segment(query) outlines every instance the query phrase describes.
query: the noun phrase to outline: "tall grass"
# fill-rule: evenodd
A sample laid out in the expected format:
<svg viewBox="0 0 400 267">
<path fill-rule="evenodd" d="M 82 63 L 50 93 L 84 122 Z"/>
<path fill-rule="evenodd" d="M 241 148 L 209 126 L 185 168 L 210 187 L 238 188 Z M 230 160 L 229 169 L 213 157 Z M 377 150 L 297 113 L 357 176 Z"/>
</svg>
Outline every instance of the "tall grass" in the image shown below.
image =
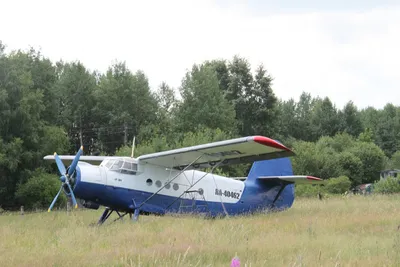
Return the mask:
<svg viewBox="0 0 400 267">
<path fill-rule="evenodd" d="M 61 211 L 26 214 L 4 214 L 0 216 L 0 266 L 229 266 L 231 258 L 237 255 L 240 259 L 243 266 L 400 266 L 400 231 L 397 227 L 400 223 L 399 196 L 384 196 L 372 195 L 367 197 L 357 196 L 332 198 L 321 201 L 317 199 L 297 199 L 291 209 L 278 213 L 210 220 L 186 216 L 182 217 L 170 216 L 159 217 L 151 216 L 141 216 L 136 224 L 127 219 L 112 224 L 108 223 L 100 227 L 88 226 L 97 220 L 101 212 L 84 210 L 71 212 Z"/>
</svg>

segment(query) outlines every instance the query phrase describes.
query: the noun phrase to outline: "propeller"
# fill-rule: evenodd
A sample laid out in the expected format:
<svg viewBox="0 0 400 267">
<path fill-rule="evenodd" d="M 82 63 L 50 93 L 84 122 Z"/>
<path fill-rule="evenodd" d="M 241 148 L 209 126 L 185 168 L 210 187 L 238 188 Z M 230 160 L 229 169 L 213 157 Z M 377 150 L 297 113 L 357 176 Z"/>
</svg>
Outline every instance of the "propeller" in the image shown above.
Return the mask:
<svg viewBox="0 0 400 267">
<path fill-rule="evenodd" d="M 75 157 L 72 162 L 68 169 L 66 169 L 63 163 L 57 153 L 55 151 L 54 155 L 57 166 L 60 173 L 61 174 L 60 179 L 62 183 L 60 188 L 57 194 L 51 204 L 48 210 L 48 212 L 50 212 L 57 200 L 63 188 L 63 187 L 67 186 L 71 195 L 74 208 L 78 208 L 77 202 L 71 186 L 70 181 L 71 177 L 75 171 L 79 160 L 81 155 L 83 152 L 83 146 L 81 146 Z M 68 193 L 64 191 L 66 194 Z"/>
</svg>

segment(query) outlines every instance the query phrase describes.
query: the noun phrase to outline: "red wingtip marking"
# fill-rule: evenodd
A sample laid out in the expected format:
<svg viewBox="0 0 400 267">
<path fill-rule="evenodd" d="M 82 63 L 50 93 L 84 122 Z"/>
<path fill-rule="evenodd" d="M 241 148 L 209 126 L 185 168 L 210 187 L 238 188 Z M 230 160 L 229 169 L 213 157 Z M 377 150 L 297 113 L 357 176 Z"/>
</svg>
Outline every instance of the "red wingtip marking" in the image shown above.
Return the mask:
<svg viewBox="0 0 400 267">
<path fill-rule="evenodd" d="M 261 136 L 254 136 L 253 139 L 255 142 L 268 146 L 276 148 L 281 149 L 288 151 L 292 151 L 290 149 L 283 145 L 267 137 Z"/>
<path fill-rule="evenodd" d="M 319 178 L 311 176 L 307 176 L 307 179 L 311 180 L 322 181 L 324 181 L 320 178 Z"/>
</svg>

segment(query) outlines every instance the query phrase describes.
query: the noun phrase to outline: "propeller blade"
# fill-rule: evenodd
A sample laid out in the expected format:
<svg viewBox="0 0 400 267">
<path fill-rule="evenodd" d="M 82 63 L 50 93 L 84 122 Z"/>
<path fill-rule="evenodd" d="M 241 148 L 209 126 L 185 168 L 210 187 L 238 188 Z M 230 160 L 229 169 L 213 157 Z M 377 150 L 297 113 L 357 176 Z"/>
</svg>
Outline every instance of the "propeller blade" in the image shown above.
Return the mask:
<svg viewBox="0 0 400 267">
<path fill-rule="evenodd" d="M 83 146 L 81 146 L 76 155 L 68 171 L 68 176 L 71 176 L 75 170 L 77 165 L 80 158 L 80 156 L 83 152 Z"/>
<path fill-rule="evenodd" d="M 64 165 L 56 152 L 55 151 L 54 155 L 57 166 L 59 171 L 61 175 L 65 175 L 66 174 L 66 170 Z"/>
<path fill-rule="evenodd" d="M 53 200 L 48 210 L 48 212 L 50 212 L 56 202 L 56 200 L 57 200 L 60 193 L 62 189 L 63 185 L 62 184 L 57 194 Z"/>
<path fill-rule="evenodd" d="M 70 182 L 68 182 L 66 183 L 69 188 L 71 195 L 73 203 L 74 208 L 78 208 L 77 202 L 74 195 L 73 191 L 69 183 Z M 68 181 L 68 179 L 66 180 Z"/>
</svg>

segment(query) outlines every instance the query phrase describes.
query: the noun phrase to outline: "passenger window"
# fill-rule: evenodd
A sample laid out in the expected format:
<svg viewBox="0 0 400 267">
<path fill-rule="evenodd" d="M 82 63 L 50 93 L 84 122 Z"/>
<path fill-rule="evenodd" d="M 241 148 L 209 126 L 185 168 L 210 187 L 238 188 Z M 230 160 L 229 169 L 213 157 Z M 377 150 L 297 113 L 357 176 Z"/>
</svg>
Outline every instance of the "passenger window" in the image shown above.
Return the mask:
<svg viewBox="0 0 400 267">
<path fill-rule="evenodd" d="M 200 187 L 198 191 L 199 195 L 203 195 L 204 194 L 204 190 L 201 188 Z"/>
</svg>

